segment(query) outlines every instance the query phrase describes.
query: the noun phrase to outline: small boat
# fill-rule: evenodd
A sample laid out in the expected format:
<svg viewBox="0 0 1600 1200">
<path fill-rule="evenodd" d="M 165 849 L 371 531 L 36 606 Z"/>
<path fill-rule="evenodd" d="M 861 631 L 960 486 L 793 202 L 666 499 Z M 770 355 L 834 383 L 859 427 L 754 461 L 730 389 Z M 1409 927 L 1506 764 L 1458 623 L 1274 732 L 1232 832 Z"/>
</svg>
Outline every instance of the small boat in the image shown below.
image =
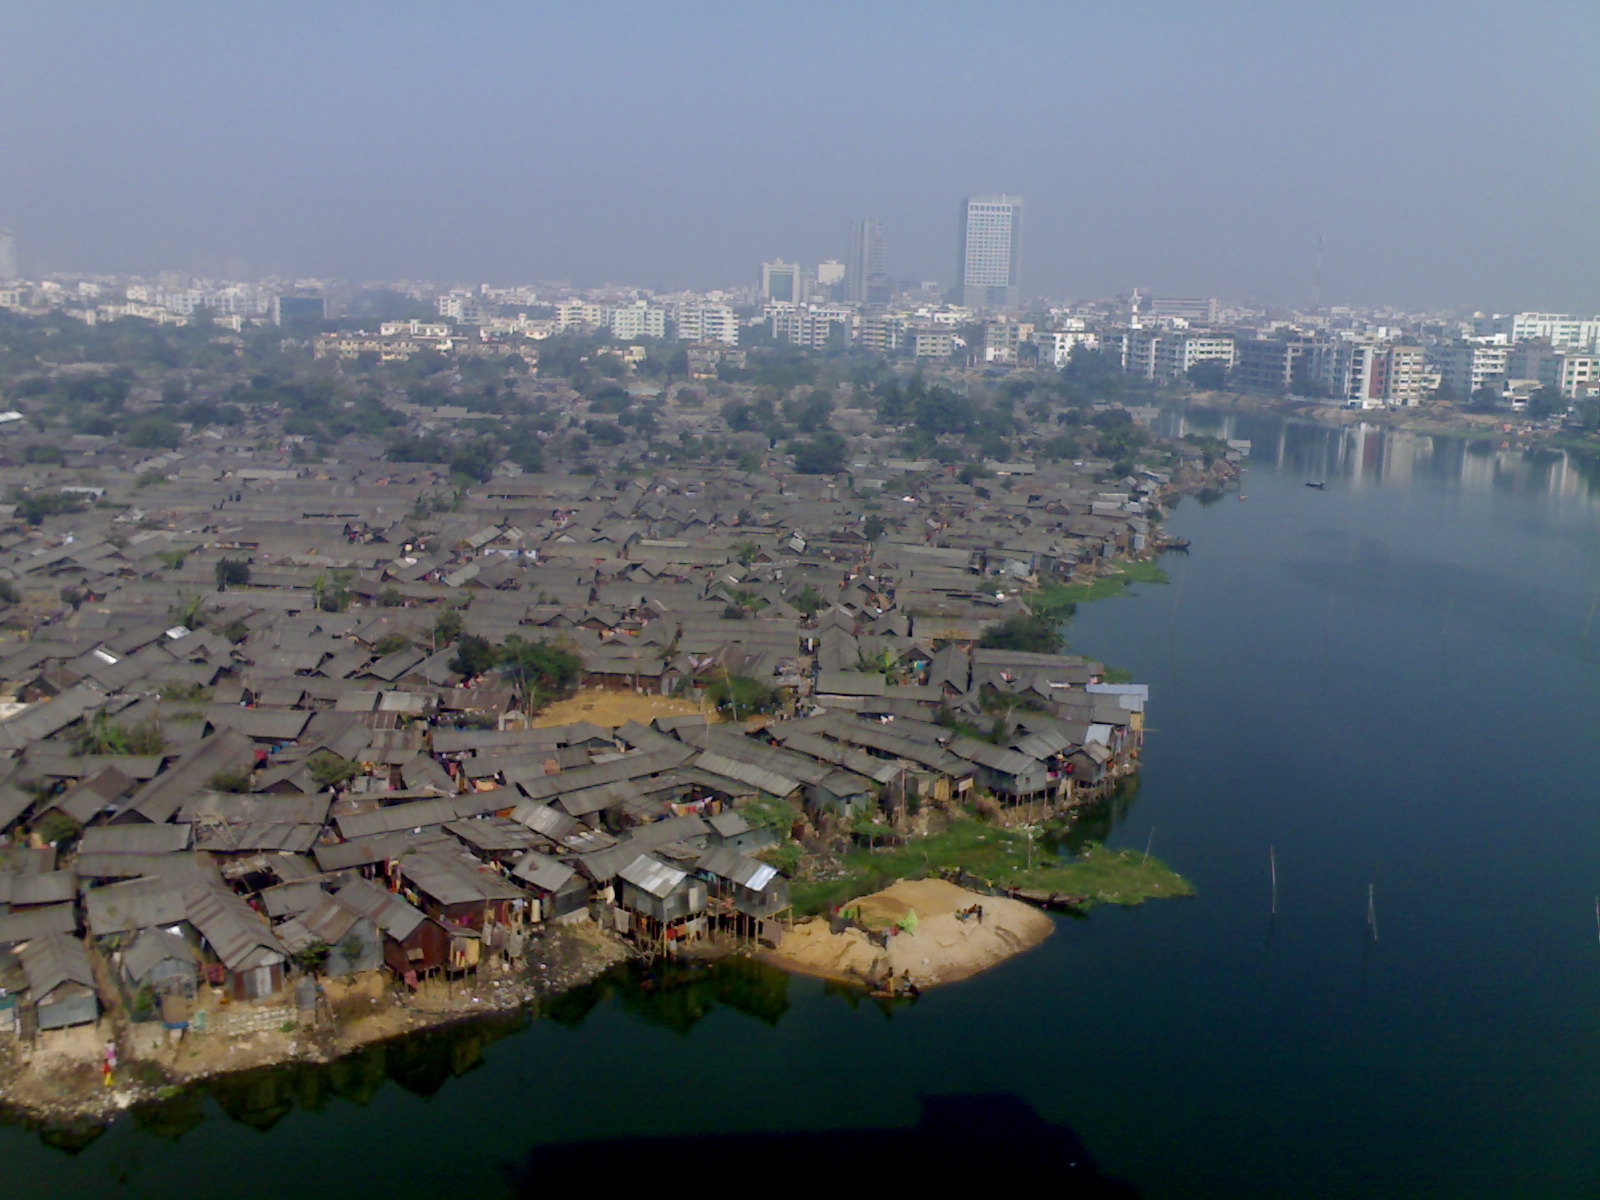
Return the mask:
<svg viewBox="0 0 1600 1200">
<path fill-rule="evenodd" d="M 1248 499 L 1246 495 L 1242 493 L 1238 495 L 1238 499 L 1242 502 Z"/>
<path fill-rule="evenodd" d="M 1306 481 L 1305 486 L 1321 490 L 1321 489 L 1325 489 L 1326 485 L 1324 481 Z"/>
</svg>

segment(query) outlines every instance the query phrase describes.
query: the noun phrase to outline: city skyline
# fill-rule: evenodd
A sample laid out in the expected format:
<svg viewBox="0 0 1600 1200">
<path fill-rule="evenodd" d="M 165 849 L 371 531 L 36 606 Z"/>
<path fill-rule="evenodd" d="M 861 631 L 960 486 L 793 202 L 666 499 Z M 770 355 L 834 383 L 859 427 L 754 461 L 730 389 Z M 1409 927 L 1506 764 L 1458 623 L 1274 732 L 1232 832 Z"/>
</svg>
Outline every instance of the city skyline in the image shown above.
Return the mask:
<svg viewBox="0 0 1600 1200">
<path fill-rule="evenodd" d="M 1141 3 L 1091 10 L 1020 3 L 976 26 L 958 8 L 932 5 L 910 26 L 893 9 L 825 4 L 757 12 L 708 2 L 675 9 L 478 5 L 443 22 L 414 4 L 222 9 L 175 3 L 149 9 L 21 1 L 8 7 L 0 58 L 0 161 L 10 163 L 0 225 L 17 231 L 22 271 L 140 272 L 240 263 L 250 274 L 636 284 L 660 290 L 725 286 L 774 257 L 810 263 L 838 257 L 847 220 L 863 213 L 882 221 L 895 276 L 951 285 L 950 198 L 999 188 L 1028 197 L 1028 295 L 1221 294 L 1282 306 L 1311 303 L 1318 286 L 1326 303 L 1588 310 L 1600 305 L 1600 251 L 1591 229 L 1600 183 L 1588 125 L 1600 85 L 1589 73 L 1521 70 L 1556 45 L 1600 39 L 1600 10 L 1563 3 L 1457 5 L 1447 16 L 1361 4 L 1325 11 Z M 800 63 L 808 80 L 804 103 L 751 103 Z M 1351 60 L 1350 32 L 1373 22 L 1384 31 Z M 978 63 L 993 64 L 992 87 L 955 87 Z"/>
</svg>

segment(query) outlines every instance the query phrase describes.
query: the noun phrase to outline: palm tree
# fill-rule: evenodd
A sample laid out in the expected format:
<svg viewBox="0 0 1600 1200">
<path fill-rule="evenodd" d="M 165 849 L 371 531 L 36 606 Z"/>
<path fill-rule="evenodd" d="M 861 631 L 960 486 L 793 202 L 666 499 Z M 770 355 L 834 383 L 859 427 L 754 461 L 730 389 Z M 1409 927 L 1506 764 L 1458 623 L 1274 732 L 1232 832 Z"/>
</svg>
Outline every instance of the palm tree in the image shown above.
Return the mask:
<svg viewBox="0 0 1600 1200">
<path fill-rule="evenodd" d="M 180 600 L 169 608 L 169 614 L 175 622 L 191 630 L 203 627 L 205 623 L 205 597 L 199 593 L 180 597 Z"/>
</svg>

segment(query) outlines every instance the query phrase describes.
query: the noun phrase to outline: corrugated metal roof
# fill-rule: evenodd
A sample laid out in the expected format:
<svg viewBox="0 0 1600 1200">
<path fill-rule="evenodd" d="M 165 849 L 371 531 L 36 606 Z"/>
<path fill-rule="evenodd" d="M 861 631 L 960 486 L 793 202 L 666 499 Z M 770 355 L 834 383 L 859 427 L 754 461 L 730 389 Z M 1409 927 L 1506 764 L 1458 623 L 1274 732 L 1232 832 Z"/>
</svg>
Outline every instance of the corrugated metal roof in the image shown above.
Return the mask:
<svg viewBox="0 0 1600 1200">
<path fill-rule="evenodd" d="M 187 918 L 229 970 L 237 972 L 283 962 L 287 952 L 264 920 L 237 895 L 221 888 L 201 887 L 186 891 Z"/>
<path fill-rule="evenodd" d="M 665 899 L 688 877 L 687 873 L 647 855 L 638 855 L 630 862 L 617 871 L 617 876 L 658 899 Z"/>
<path fill-rule="evenodd" d="M 43 1001 L 53 992 L 65 984 L 74 984 L 93 990 L 95 986 L 93 970 L 87 951 L 80 941 L 65 933 L 49 933 L 32 940 L 18 956 L 28 981 L 30 998 L 35 1004 Z"/>
</svg>

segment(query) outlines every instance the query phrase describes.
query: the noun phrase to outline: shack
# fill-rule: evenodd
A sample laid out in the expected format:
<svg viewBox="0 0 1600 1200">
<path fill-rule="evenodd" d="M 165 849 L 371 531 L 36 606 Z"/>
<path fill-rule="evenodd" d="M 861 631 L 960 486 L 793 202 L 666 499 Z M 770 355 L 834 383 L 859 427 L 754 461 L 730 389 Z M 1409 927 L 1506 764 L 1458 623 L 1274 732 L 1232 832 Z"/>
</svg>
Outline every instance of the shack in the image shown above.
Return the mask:
<svg viewBox="0 0 1600 1200">
<path fill-rule="evenodd" d="M 37 1027 L 41 1031 L 95 1022 L 99 1016 L 99 1003 L 92 966 L 83 942 L 67 934 L 51 933 L 33 939 L 18 955 L 27 983 L 27 1003 L 33 1010 Z"/>
</svg>

